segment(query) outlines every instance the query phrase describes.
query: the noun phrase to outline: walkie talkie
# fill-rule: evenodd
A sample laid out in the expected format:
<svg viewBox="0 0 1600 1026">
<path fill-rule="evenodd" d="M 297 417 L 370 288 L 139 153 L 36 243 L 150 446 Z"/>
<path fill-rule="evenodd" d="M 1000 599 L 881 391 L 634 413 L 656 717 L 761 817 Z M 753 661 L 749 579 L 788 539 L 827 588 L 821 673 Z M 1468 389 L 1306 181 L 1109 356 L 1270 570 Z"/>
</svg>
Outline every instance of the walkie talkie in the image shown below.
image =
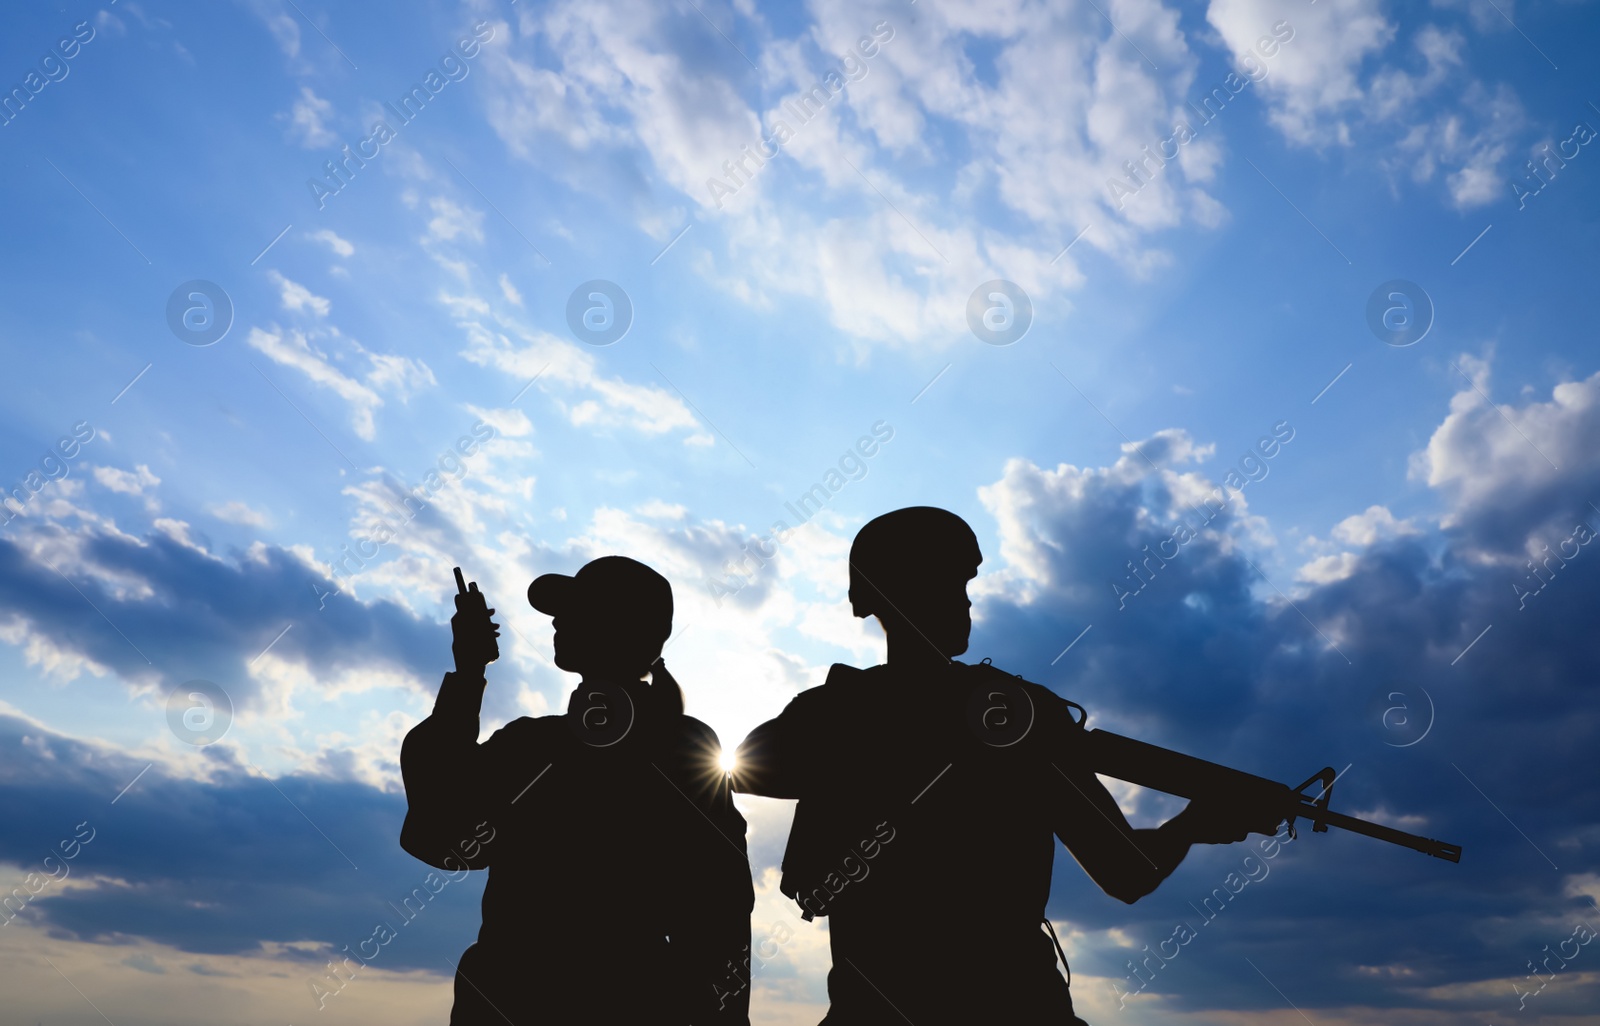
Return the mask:
<svg viewBox="0 0 1600 1026">
<path fill-rule="evenodd" d="M 458 588 L 458 593 L 455 597 L 455 603 L 458 614 L 480 615 L 487 619 L 488 611 L 485 596 L 478 589 L 476 582 L 469 584 L 465 581 L 460 567 L 454 567 L 454 573 Z M 494 663 L 498 658 L 499 653 L 495 630 L 488 636 L 485 663 Z"/>
</svg>

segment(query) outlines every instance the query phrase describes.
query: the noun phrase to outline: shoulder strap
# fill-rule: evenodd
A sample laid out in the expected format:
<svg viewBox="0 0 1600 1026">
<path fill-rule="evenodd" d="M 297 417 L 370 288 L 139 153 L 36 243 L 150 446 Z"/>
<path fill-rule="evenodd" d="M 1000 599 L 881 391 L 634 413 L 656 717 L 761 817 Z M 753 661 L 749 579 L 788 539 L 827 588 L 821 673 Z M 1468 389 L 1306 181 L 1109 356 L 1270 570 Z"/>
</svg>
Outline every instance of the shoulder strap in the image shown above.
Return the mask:
<svg viewBox="0 0 1600 1026">
<path fill-rule="evenodd" d="M 1043 920 L 1043 924 L 1048 932 L 1061 963 L 1066 972 L 1066 979 L 1069 990 L 1067 1012 L 1073 1016 L 1070 1026 L 1090 1026 L 1081 1017 L 1077 1016 L 1071 1002 L 1070 987 L 1072 974 L 1064 952 L 1052 924 L 1047 915 Z"/>
</svg>

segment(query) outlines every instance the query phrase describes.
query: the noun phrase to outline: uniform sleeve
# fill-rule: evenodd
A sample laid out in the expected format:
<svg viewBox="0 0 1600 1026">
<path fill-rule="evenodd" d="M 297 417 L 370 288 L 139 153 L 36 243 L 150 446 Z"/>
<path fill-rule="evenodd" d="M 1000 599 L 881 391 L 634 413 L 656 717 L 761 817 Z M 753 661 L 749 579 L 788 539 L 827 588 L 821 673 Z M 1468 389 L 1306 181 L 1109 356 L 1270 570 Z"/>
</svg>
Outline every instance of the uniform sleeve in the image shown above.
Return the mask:
<svg viewBox="0 0 1600 1026">
<path fill-rule="evenodd" d="M 1089 877 L 1109 895 L 1130 904 L 1154 890 L 1181 863 L 1190 844 L 1172 822 L 1155 829 L 1133 828 L 1110 792 L 1098 778 L 1084 748 L 1083 730 L 1066 701 L 1040 685 L 1032 685 L 1038 713 L 1032 756 L 1040 763 L 1035 776 L 1048 784 L 1040 793 L 1048 796 L 1048 814 L 1053 830 Z"/>
<path fill-rule="evenodd" d="M 825 695 L 826 682 L 822 687 L 812 688 L 796 696 L 779 715 L 755 728 L 738 747 L 731 787 L 737 792 L 776 798 L 800 798 L 813 779 L 816 754 L 825 744 L 825 739 L 816 726 L 822 719 L 815 713 Z M 841 669 L 855 670 L 837 663 L 830 671 L 829 680 L 834 680 Z"/>
<path fill-rule="evenodd" d="M 406 734 L 400 759 L 408 806 L 400 838 L 401 848 L 431 866 L 454 871 L 486 868 L 491 864 L 497 809 L 503 803 L 496 785 L 507 739 L 503 729 L 481 745 L 477 741 L 484 680 L 445 673 L 432 714 Z"/>
</svg>

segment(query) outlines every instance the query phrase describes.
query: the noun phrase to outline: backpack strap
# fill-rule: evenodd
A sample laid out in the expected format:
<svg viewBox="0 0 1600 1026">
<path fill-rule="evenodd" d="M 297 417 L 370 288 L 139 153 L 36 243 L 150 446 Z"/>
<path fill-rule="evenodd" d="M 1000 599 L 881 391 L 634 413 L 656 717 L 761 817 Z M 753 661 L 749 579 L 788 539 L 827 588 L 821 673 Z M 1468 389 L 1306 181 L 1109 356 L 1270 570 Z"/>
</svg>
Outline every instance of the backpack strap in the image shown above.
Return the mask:
<svg viewBox="0 0 1600 1026">
<path fill-rule="evenodd" d="M 1066 971 L 1066 979 L 1069 990 L 1068 999 L 1068 1011 L 1073 1017 L 1071 1026 L 1090 1026 L 1082 1018 L 1077 1016 L 1071 1005 L 1070 991 L 1071 977 L 1071 970 L 1057 935 L 1047 915 L 1042 920 L 1054 946 L 1062 966 Z"/>
</svg>

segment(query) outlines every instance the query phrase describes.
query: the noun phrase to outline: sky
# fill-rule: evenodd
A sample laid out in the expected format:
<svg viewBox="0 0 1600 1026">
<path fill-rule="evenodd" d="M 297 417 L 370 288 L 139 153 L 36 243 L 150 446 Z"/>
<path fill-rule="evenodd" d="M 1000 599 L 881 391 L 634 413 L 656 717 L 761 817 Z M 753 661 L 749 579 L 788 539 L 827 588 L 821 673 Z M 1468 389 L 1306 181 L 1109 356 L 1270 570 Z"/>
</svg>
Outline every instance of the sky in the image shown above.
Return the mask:
<svg viewBox="0 0 1600 1026">
<path fill-rule="evenodd" d="M 861 524 L 901 505 L 940 505 L 968 519 L 982 546 L 970 651 L 1086 706 L 1091 723 L 1286 782 L 1335 767 L 1334 808 L 1463 846 L 1458 866 L 1346 832 L 1196 849 L 1160 889 L 1131 907 L 1105 896 L 1061 850 L 1047 912 L 1064 938 L 1079 1013 L 1099 1026 L 1574 1024 L 1600 1005 L 1600 793 L 1593 785 L 1600 716 L 1591 614 L 1600 597 L 1600 363 L 1591 313 L 1600 213 L 1600 17 L 1577 0 L 849 1 L 331 3 L 279 0 L 176 4 L 93 1 L 7 7 L 0 36 L 0 347 L 0 567 L 0 974 L 9 1022 L 136 1025 L 446 1022 L 453 962 L 475 935 L 482 879 L 449 880 L 412 921 L 393 912 L 429 871 L 400 849 L 399 747 L 448 670 L 453 565 L 478 581 L 505 625 L 481 726 L 560 711 L 576 681 L 550 662 L 551 624 L 521 601 L 531 578 L 616 552 L 644 560 L 673 582 L 676 616 L 666 655 L 689 706 L 729 747 L 840 663 L 881 662 L 882 632 L 848 613 L 846 554 Z M 814 1024 L 826 1009 L 827 935 L 776 890 L 790 804 L 742 796 L 757 892 L 755 939 L 783 937 L 752 978 L 753 1023 Z M 398 935 L 329 997 L 326 962 L 392 920 Z M 1109 783 L 1133 823 L 1153 826 L 1181 806 L 1167 795 Z"/>
</svg>

